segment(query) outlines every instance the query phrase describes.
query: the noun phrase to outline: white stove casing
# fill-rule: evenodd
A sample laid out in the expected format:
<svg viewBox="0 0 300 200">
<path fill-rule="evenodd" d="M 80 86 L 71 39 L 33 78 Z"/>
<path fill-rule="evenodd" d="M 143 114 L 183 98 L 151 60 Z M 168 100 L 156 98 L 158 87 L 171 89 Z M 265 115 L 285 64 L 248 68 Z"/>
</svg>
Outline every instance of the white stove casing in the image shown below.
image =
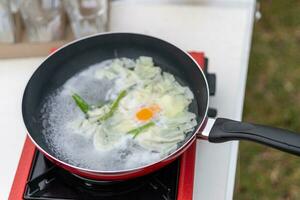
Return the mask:
<svg viewBox="0 0 300 200">
<path fill-rule="evenodd" d="M 109 31 L 139 32 L 157 36 L 176 44 L 183 49 L 204 51 L 209 60 L 208 70 L 212 73 L 216 73 L 217 78 L 216 95 L 210 99 L 210 107 L 217 108 L 219 116 L 240 120 L 242 115 L 246 79 L 255 7 L 255 0 L 159 0 L 152 1 L 142 0 L 124 0 L 120 1 L 112 1 L 110 8 Z M 28 80 L 33 72 L 44 58 L 25 58 L 23 59 L 6 59 L 0 60 L 0 86 L 1 96 L 0 100 L 1 110 L 0 120 L 1 124 L 0 131 L 0 159 L 2 160 L 0 174 L 0 199 L 7 199 L 18 163 L 26 134 L 21 115 L 21 103 L 23 91 Z M 198 140 L 197 145 L 195 174 L 194 183 L 194 199 L 207 200 L 231 200 L 233 195 L 238 147 L 238 142 L 230 142 L 222 144 L 211 144 L 206 141 Z"/>
</svg>

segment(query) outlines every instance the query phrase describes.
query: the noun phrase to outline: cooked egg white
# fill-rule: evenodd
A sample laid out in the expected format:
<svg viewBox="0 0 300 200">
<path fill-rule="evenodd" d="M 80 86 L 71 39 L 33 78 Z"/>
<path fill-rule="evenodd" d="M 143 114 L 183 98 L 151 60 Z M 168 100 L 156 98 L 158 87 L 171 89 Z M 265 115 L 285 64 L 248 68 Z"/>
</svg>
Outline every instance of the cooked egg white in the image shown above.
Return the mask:
<svg viewBox="0 0 300 200">
<path fill-rule="evenodd" d="M 166 155 L 176 149 L 179 142 L 185 139 L 187 133 L 193 130 L 197 123 L 195 114 L 188 111 L 188 107 L 194 98 L 192 93 L 189 88 L 180 85 L 172 74 L 162 71 L 159 67 L 154 65 L 152 58 L 148 57 L 140 57 L 136 60 L 124 58 L 114 60 L 111 65 L 96 71 L 95 78 L 100 79 L 108 79 L 115 82 L 106 96 L 107 103 L 101 107 L 93 108 L 87 112 L 87 118 L 80 122 L 76 122 L 78 127 L 85 131 L 79 131 L 82 133 L 86 132 L 85 137 L 93 138 L 94 147 L 100 151 L 107 151 L 112 149 L 125 140 L 132 140 L 142 147 Z M 103 121 L 99 120 L 103 115 L 107 114 L 112 107 L 112 103 L 116 100 L 121 91 L 126 91 L 126 95 L 119 101 L 117 107 L 109 118 Z"/>
</svg>

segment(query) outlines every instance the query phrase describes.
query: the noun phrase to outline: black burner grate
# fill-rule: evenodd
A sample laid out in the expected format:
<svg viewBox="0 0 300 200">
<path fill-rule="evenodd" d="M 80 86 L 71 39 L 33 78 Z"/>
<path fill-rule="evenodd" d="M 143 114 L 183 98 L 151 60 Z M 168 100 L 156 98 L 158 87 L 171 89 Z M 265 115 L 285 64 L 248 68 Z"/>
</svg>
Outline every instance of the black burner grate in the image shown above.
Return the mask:
<svg viewBox="0 0 300 200">
<path fill-rule="evenodd" d="M 179 159 L 164 168 L 152 174 L 136 179 L 127 181 L 109 182 L 107 181 L 101 182 L 80 178 L 48 162 L 44 156 L 38 151 L 36 151 L 32 170 L 24 194 L 24 199 L 29 200 L 52 200 L 56 199 L 63 200 L 71 200 L 75 199 L 86 200 L 91 200 L 95 199 L 100 200 L 154 200 L 152 199 L 161 200 L 172 200 L 176 199 L 178 178 L 180 168 Z"/>
</svg>

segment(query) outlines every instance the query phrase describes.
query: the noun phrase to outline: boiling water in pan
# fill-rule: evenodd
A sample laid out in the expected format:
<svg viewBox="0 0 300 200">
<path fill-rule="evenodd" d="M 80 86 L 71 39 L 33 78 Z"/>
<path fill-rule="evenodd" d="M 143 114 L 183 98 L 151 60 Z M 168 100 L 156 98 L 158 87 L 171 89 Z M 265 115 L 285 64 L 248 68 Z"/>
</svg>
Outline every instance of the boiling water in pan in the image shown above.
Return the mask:
<svg viewBox="0 0 300 200">
<path fill-rule="evenodd" d="M 102 150 L 101 147 L 95 148 L 94 136 L 87 136 L 82 132 L 73 126 L 71 122 L 81 121 L 85 120 L 85 116 L 75 103 L 71 96 L 75 92 L 85 99 L 90 104 L 96 105 L 100 102 L 108 102 L 106 100 L 115 98 L 123 84 L 116 83 L 116 79 L 96 78 L 97 71 L 111 65 L 115 61 L 110 60 L 94 65 L 76 75 L 67 81 L 63 86 L 47 97 L 41 111 L 44 131 L 43 132 L 49 147 L 54 153 L 56 157 L 68 163 L 79 167 L 103 171 L 110 171 L 130 169 L 152 163 L 160 159 L 178 148 L 175 142 L 173 146 L 163 153 L 151 148 L 146 148 L 128 134 L 124 134 L 114 147 Z M 197 123 L 193 119 L 189 126 L 192 130 Z M 157 120 L 157 126 L 165 126 L 163 120 Z M 126 64 L 132 64 L 130 60 L 126 60 Z M 136 138 L 144 138 L 143 133 Z M 184 139 L 184 137 L 177 141 L 177 143 Z M 161 102 L 160 106 L 164 109 Z M 122 100 L 126 103 L 126 99 Z"/>
</svg>

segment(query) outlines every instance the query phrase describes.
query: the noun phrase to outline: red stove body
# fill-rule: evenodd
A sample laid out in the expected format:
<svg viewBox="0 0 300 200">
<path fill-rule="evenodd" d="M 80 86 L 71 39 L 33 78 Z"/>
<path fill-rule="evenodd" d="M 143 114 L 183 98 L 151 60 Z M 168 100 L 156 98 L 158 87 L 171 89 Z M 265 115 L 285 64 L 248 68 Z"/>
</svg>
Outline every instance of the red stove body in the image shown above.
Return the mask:
<svg viewBox="0 0 300 200">
<path fill-rule="evenodd" d="M 28 137 L 26 137 L 22 153 L 20 158 L 19 163 L 12 186 L 10 191 L 9 200 L 20 200 L 24 199 L 24 194 L 27 182 L 28 182 L 31 171 L 34 164 L 33 161 L 37 150 L 33 143 L 32 143 Z M 196 140 L 191 145 L 181 156 L 179 160 L 180 170 L 179 169 L 177 188 L 177 200 L 192 200 L 193 198 L 194 173 L 195 163 Z M 201 67 L 205 66 L 205 60 L 204 53 L 200 52 L 189 52 L 192 56 L 198 63 Z"/>
</svg>

